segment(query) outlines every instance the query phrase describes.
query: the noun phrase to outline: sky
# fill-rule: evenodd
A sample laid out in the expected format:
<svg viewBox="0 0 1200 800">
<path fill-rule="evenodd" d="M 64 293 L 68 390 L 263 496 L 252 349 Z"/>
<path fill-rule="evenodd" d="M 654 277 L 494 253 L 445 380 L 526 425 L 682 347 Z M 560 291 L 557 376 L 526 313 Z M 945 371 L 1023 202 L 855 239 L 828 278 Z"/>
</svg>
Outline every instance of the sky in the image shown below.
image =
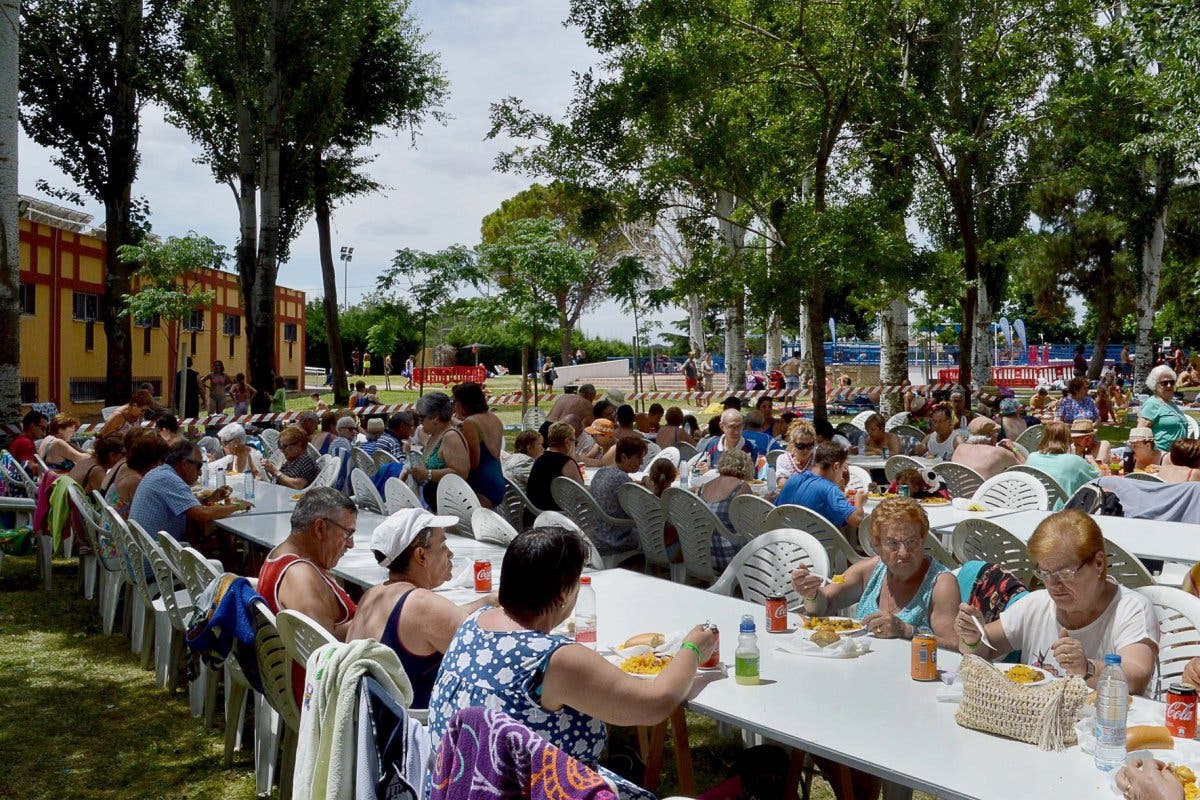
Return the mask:
<svg viewBox="0 0 1200 800">
<path fill-rule="evenodd" d="M 577 28 L 565 28 L 568 0 L 413 0 L 410 11 L 428 37 L 426 48 L 438 52 L 450 86 L 446 125 L 426 124 L 414 148 L 408 133 L 378 138 L 372 150 L 378 155 L 369 172 L 387 188 L 383 194 L 358 198 L 336 209 L 332 221 L 335 259 L 340 246 L 354 246 L 348 279 L 351 304 L 373 289 L 376 278 L 400 247 L 434 252 L 454 244 L 477 245 L 482 218 L 534 181 L 527 177 L 497 173 L 493 168 L 494 158 L 513 142 L 487 139 L 490 104 L 510 96 L 522 98 L 529 108 L 561 117 L 572 99 L 573 73 L 586 70 L 598 60 Z M 208 168 L 192 161 L 200 152 L 184 133 L 168 124 L 158 108 L 148 105 L 142 117 L 140 173 L 133 193 L 149 200 L 153 230 L 160 235 L 181 235 L 192 229 L 232 248 L 237 240 L 237 210 L 230 188 L 215 183 Z M 308 224 L 291 247 L 291 260 L 280 269 L 279 284 L 304 290 L 310 298 L 322 296 L 315 226 Z M 21 193 L 37 197 L 36 180 L 75 189 L 73 182 L 50 163 L 53 154 L 21 134 L 19 183 Z M 627 339 L 631 326 L 624 313 L 608 302 L 583 317 L 580 328 L 589 335 Z M 103 223 L 103 207 L 90 201 L 84 209 L 94 215 L 93 225 Z M 684 318 L 683 310 L 669 310 L 662 316 L 667 320 Z M 339 301 L 343 300 L 341 263 L 338 267 Z"/>
</svg>

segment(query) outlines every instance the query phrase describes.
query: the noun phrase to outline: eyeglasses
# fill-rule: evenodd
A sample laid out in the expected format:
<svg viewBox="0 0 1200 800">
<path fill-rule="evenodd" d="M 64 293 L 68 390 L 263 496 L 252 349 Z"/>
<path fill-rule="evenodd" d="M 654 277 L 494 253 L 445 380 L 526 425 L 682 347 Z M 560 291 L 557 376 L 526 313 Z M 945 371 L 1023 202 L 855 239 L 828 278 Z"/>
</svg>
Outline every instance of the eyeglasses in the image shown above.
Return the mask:
<svg viewBox="0 0 1200 800">
<path fill-rule="evenodd" d="M 1176 384 L 1176 380 L 1164 379 L 1157 382 L 1160 387 L 1174 386 Z"/>
<path fill-rule="evenodd" d="M 356 530 L 351 528 L 348 528 L 329 518 L 323 518 L 326 522 L 340 529 L 345 533 L 345 538 L 352 543 Z"/>
<path fill-rule="evenodd" d="M 887 538 L 883 538 L 880 543 L 889 550 L 894 552 L 898 552 L 903 549 L 910 553 L 918 550 L 923 549 L 924 542 L 923 538 L 916 538 L 901 540 Z"/>
<path fill-rule="evenodd" d="M 1069 582 L 1073 580 L 1080 570 L 1094 558 L 1094 554 L 1085 559 L 1076 567 L 1069 567 L 1051 571 L 1047 571 L 1039 567 L 1035 568 L 1033 571 L 1034 576 L 1044 584 L 1051 581 L 1058 582 Z"/>
</svg>

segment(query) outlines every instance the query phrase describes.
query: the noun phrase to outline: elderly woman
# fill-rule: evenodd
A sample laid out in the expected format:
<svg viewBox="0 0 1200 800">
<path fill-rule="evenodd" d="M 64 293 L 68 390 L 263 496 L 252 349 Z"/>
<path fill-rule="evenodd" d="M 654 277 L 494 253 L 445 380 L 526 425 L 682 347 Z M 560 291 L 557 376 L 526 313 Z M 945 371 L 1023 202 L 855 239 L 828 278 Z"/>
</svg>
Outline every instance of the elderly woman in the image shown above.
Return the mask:
<svg viewBox="0 0 1200 800">
<path fill-rule="evenodd" d="M 527 430 L 518 434 L 513 443 L 514 452 L 505 459 L 503 463 L 504 476 L 510 481 L 515 483 L 524 491 L 532 465 L 544 450 L 542 435 L 536 430 Z"/>
<path fill-rule="evenodd" d="M 885 451 L 890 455 L 902 454 L 904 451 L 902 442 L 897 435 L 885 430 L 885 420 L 881 415 L 876 413 L 868 417 L 864 423 L 866 435 L 860 444 L 860 451 L 868 455 L 882 455 Z"/>
<path fill-rule="evenodd" d="M 124 434 L 130 427 L 140 424 L 147 409 L 153 405 L 153 397 L 147 390 L 139 390 L 134 392 L 129 403 L 119 408 L 111 415 L 98 432 L 96 436 L 101 437 L 113 434 Z"/>
<path fill-rule="evenodd" d="M 283 465 L 278 467 L 269 460 L 262 463 L 263 470 L 279 485 L 298 490 L 306 489 L 318 476 L 320 469 L 316 461 L 308 451 L 308 437 L 301 428 L 292 426 L 284 429 L 279 435 L 279 447 L 285 458 Z"/>
<path fill-rule="evenodd" d="M 461 421 L 461 431 L 467 445 L 470 467 L 466 479 L 484 508 L 494 508 L 501 503 L 507 488 L 507 482 L 504 476 L 501 461 L 504 443 L 504 427 L 498 416 L 490 410 L 481 385 L 471 380 L 454 386 L 452 390 L 454 415 Z"/>
<path fill-rule="evenodd" d="M 1141 694 L 1147 687 L 1155 669 L 1160 631 L 1154 607 L 1146 597 L 1121 585 L 1107 575 L 1107 562 L 1102 534 L 1095 520 L 1080 510 L 1066 510 L 1043 519 L 1028 542 L 1029 553 L 1037 565 L 1033 573 L 1046 586 L 1002 612 L 998 620 L 982 626 L 991 646 L 984 644 L 975 623 L 983 621 L 978 610 L 962 604 L 954 624 L 960 651 L 991 659 L 1000 657 L 1019 649 L 1025 662 L 1059 675 L 1079 675 L 1094 688 L 1106 654 L 1119 654 L 1131 694 Z"/>
<path fill-rule="evenodd" d="M 409 474 L 420 483 L 426 505 L 436 512 L 436 497 L 437 483 L 448 474 L 454 474 L 466 480 L 470 471 L 469 447 L 463 435 L 452 423 L 454 404 L 450 397 L 441 392 L 432 392 L 421 397 L 416 403 L 416 413 L 424 435 L 421 454 L 413 453 L 409 463 Z"/>
<path fill-rule="evenodd" d="M 878 555 L 856 562 L 844 573 L 844 583 L 824 583 L 823 577 L 800 567 L 792 572 L 792 586 L 803 599 L 806 614 L 818 615 L 857 603 L 856 616 L 874 636 L 884 638 L 911 638 L 917 630 L 931 630 L 941 647 L 956 647 L 959 641 L 954 628 L 960 597 L 956 580 L 945 567 L 925 553 L 925 541 L 929 531 L 928 517 L 919 503 L 911 498 L 889 498 L 880 503 L 871 515 L 871 538 Z"/>
<path fill-rule="evenodd" d="M 457 606 L 433 591 L 452 577 L 452 552 L 447 543 L 445 528 L 458 522 L 456 517 L 434 515 L 422 509 L 401 509 L 376 526 L 371 536 L 371 549 L 378 563 L 388 570 L 388 581 L 368 590 L 359 601 L 357 611 L 346 632 L 346 640 L 374 639 L 395 651 L 410 681 L 413 691 L 412 708 L 428 708 L 430 696 L 443 656 L 460 624 L 476 609 L 497 602 L 494 595 L 485 596 L 465 606 Z"/>
<path fill-rule="evenodd" d="M 80 459 L 67 474 L 79 483 L 86 495 L 101 488 L 106 473 L 124 458 L 125 454 L 124 436 L 113 434 L 99 437 L 91 453 Z"/>
<path fill-rule="evenodd" d="M 665 410 L 665 425 L 659 428 L 655 440 L 660 448 L 673 447 L 682 442 L 695 445 L 695 440 L 684 427 L 685 417 L 680 407 L 672 406 Z"/>
<path fill-rule="evenodd" d="M 597 766 L 606 744 L 606 723 L 621 726 L 651 726 L 662 722 L 688 695 L 698 666 L 715 648 L 714 634 L 699 626 L 689 631 L 678 653 L 654 679 L 644 679 L 625 673 L 596 652 L 552 631 L 571 615 L 588 546 L 576 533 L 548 526 L 523 532 L 507 547 L 500 574 L 499 605 L 474 612 L 458 628 L 446 652 L 430 698 L 429 732 L 434 741 L 440 741 L 454 713 L 462 707 L 482 706 L 503 712 L 614 781 L 622 798 L 647 797 L 647 792 Z"/>
<path fill-rule="evenodd" d="M 1095 402 L 1089 395 L 1089 385 L 1087 379 L 1083 377 L 1075 377 L 1068 382 L 1065 395 L 1059 403 L 1057 409 L 1059 419 L 1063 422 L 1069 424 L 1080 417 L 1095 422 L 1100 418 L 1099 410 Z"/>
<path fill-rule="evenodd" d="M 1200 480 L 1200 439 L 1178 439 L 1172 443 L 1169 455 L 1169 463 L 1164 462 L 1158 469 L 1156 474 L 1163 480 L 1169 482 L 1184 482 Z"/>
<path fill-rule="evenodd" d="M 698 496 L 728 530 L 735 530 L 728 513 L 733 497 L 751 492 L 748 481 L 754 478 L 754 467 L 749 455 L 740 449 L 729 449 L 722 452 L 717 462 L 718 477 L 707 482 L 697 492 Z M 718 571 L 723 570 L 736 554 L 739 548 L 714 531 L 712 537 L 711 548 L 713 567 Z"/>
<path fill-rule="evenodd" d="M 39 445 L 38 454 L 50 469 L 59 472 L 70 472 L 76 464 L 87 457 L 86 453 L 75 448 L 70 442 L 79 426 L 79 420 L 70 415 L 59 413 L 52 418 L 47 429 L 47 435 Z"/>
<path fill-rule="evenodd" d="M 1049 421 L 1044 424 L 1042 438 L 1037 451 L 1030 454 L 1026 459 L 1027 466 L 1036 468 L 1052 476 L 1069 496 L 1086 483 L 1098 477 L 1100 473 L 1097 465 L 1072 452 L 1072 436 L 1071 427 L 1060 421 Z M 1075 422 L 1089 422 L 1086 420 L 1080 419 Z"/>
<path fill-rule="evenodd" d="M 263 460 L 261 453 L 247 445 L 245 428 L 236 422 L 222 427 L 218 434 L 225 456 L 210 464 L 210 468 L 218 469 L 224 467 L 228 475 L 232 475 L 249 471 L 256 478 L 261 477 Z"/>
<path fill-rule="evenodd" d="M 113 470 L 106 485 L 102 490 L 106 500 L 121 516 L 127 518 L 134 494 L 146 472 L 162 464 L 170 446 L 152 429 L 139 430 L 135 429 L 126 436 L 127 456 L 123 464 Z"/>
<path fill-rule="evenodd" d="M 1175 402 L 1174 397 L 1176 382 L 1176 373 L 1166 365 L 1160 365 L 1151 370 L 1145 381 L 1147 387 L 1154 395 L 1143 403 L 1138 413 L 1137 427 L 1148 428 L 1153 432 L 1155 448 L 1162 452 L 1168 452 L 1173 441 L 1189 436 L 1189 427 L 1186 415 Z"/>
<path fill-rule="evenodd" d="M 780 485 L 792 476 L 807 469 L 811 463 L 817 442 L 816 433 L 812 424 L 805 420 L 797 419 L 789 425 L 784 438 L 786 451 L 776 460 L 775 467 L 777 479 Z"/>
</svg>

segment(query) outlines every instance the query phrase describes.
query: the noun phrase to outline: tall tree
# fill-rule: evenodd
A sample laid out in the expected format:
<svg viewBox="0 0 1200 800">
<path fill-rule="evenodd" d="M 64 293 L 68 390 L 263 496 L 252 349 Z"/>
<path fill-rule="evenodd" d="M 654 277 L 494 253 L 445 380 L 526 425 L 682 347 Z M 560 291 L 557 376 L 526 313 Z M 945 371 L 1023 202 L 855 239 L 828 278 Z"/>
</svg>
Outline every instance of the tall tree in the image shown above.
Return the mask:
<svg viewBox="0 0 1200 800">
<path fill-rule="evenodd" d="M 19 0 L 0 0 L 0 423 L 16 423 L 21 413 L 20 374 L 18 173 L 18 138 Z"/>
<path fill-rule="evenodd" d="M 129 320 L 124 316 L 124 297 L 130 292 L 133 267 L 118 258 L 119 247 L 140 240 L 132 188 L 138 169 L 139 114 L 143 106 L 181 67 L 176 39 L 175 3 L 170 0 L 116 0 L 100 3 L 83 0 L 26 0 L 22 9 L 24 58 L 20 66 L 22 125 L 32 140 L 57 152 L 52 162 L 89 195 L 104 205 L 106 247 L 104 297 L 101 311 L 107 346 L 107 403 L 125 403 L 132 388 L 132 357 Z M 69 196 L 73 191 L 63 188 L 58 195 Z"/>
</svg>

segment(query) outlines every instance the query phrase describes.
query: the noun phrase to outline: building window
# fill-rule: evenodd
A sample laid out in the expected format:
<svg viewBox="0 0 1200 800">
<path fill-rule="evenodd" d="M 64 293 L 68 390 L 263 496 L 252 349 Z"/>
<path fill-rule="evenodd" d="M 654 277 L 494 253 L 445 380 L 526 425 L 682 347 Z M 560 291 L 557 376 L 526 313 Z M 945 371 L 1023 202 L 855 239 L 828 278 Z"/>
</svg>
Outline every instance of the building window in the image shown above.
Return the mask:
<svg viewBox="0 0 1200 800">
<path fill-rule="evenodd" d="M 154 315 L 139 316 L 134 318 L 134 325 L 138 327 L 147 328 L 158 328 L 161 324 L 161 318 L 159 314 L 152 314 Z"/>
<path fill-rule="evenodd" d="M 89 322 L 94 321 L 98 318 L 98 311 L 100 296 L 96 294 L 75 291 L 73 294 L 73 320 Z"/>
<path fill-rule="evenodd" d="M 205 313 L 203 309 L 194 310 L 185 318 L 183 326 L 185 331 L 198 332 L 204 330 L 204 323 Z"/>
<path fill-rule="evenodd" d="M 21 378 L 20 383 L 20 388 L 21 402 L 26 404 L 38 402 L 38 392 L 39 378 Z"/>
<path fill-rule="evenodd" d="M 196 331 L 192 331 L 191 334 L 190 348 L 190 352 L 194 355 L 197 350 L 198 339 L 198 335 Z"/>
<path fill-rule="evenodd" d="M 228 359 L 235 359 L 235 346 L 236 338 L 231 335 L 228 340 Z"/>
<path fill-rule="evenodd" d="M 19 292 L 20 314 L 32 316 L 36 313 L 36 288 L 33 284 L 19 283 Z"/>
<path fill-rule="evenodd" d="M 103 402 L 108 380 L 104 378 L 70 378 L 69 383 L 69 394 L 71 402 L 80 403 Z"/>
<path fill-rule="evenodd" d="M 85 351 L 93 351 L 95 347 L 95 323 L 92 319 L 85 323 Z"/>
<path fill-rule="evenodd" d="M 297 325 L 294 323 L 285 323 L 283 326 L 283 340 L 286 342 L 297 342 Z"/>
<path fill-rule="evenodd" d="M 145 355 L 149 355 L 151 352 L 151 336 L 152 330 L 150 326 L 143 326 L 143 351 Z"/>
<path fill-rule="evenodd" d="M 223 317 L 223 334 L 231 337 L 240 335 L 241 331 L 241 317 L 236 315 L 226 314 Z"/>
</svg>

